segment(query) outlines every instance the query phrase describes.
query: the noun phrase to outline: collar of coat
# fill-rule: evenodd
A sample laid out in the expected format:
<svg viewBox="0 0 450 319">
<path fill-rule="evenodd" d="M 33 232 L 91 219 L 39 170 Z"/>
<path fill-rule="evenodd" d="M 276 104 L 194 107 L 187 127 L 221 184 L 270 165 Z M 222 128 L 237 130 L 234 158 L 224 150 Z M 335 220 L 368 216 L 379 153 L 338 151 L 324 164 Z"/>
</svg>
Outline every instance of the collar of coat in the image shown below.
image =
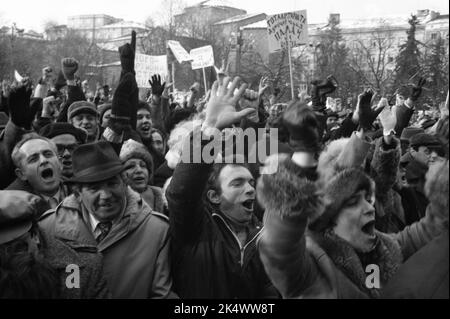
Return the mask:
<svg viewBox="0 0 450 319">
<path fill-rule="evenodd" d="M 141 198 L 139 195 L 128 187 L 126 193 L 126 206 L 123 216 L 118 222 L 114 224 L 110 231 L 103 241 L 97 244 L 88 224 L 83 219 L 82 209 L 80 204 L 74 194 L 68 197 L 55 209 L 55 236 L 65 241 L 74 242 L 83 245 L 92 246 L 96 246 L 100 252 L 109 247 L 138 228 L 151 214 L 152 210 Z"/>
<path fill-rule="evenodd" d="M 366 254 L 359 254 L 344 240 L 339 237 L 332 231 L 328 230 L 320 233 L 310 232 L 313 238 L 326 253 L 340 270 L 362 291 L 366 293 L 373 298 L 377 298 L 381 295 L 379 289 L 369 289 L 366 285 L 366 279 L 368 275 L 365 271 L 365 267 L 369 264 L 374 264 L 378 266 L 380 270 L 380 284 L 382 288 L 387 282 L 397 271 L 403 260 L 401 249 L 397 242 L 381 232 L 376 232 L 377 236 L 377 243 L 374 250 Z"/>
</svg>

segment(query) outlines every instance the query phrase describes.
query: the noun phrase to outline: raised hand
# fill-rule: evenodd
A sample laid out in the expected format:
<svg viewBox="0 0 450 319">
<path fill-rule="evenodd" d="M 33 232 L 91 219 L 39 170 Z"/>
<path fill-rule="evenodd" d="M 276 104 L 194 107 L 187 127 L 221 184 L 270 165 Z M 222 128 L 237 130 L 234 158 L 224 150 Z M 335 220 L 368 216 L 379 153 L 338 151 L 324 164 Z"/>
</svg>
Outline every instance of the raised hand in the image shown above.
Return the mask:
<svg viewBox="0 0 450 319">
<path fill-rule="evenodd" d="M 52 118 L 57 116 L 57 111 L 56 102 L 57 102 L 54 96 L 49 96 L 43 99 L 43 106 L 42 115 L 40 115 L 44 118 Z"/>
<path fill-rule="evenodd" d="M 136 49 L 136 33 L 133 29 L 131 36 L 131 44 L 127 43 L 119 47 L 120 61 L 121 61 L 122 71 L 123 74 L 130 72 L 134 72 L 135 51 Z"/>
<path fill-rule="evenodd" d="M 63 58 L 61 61 L 62 71 L 65 79 L 69 81 L 73 81 L 75 78 L 75 74 L 78 68 L 79 63 L 76 59 L 72 58 Z"/>
<path fill-rule="evenodd" d="M 331 75 L 326 78 L 328 79 L 321 81 L 317 80 L 311 81 L 312 86 L 312 90 L 311 95 L 314 109 L 318 111 L 325 109 L 326 99 L 326 95 L 333 93 L 337 89 L 338 85 L 337 80 Z"/>
<path fill-rule="evenodd" d="M 267 84 L 268 77 L 261 77 L 259 84 L 258 93 L 259 96 L 262 96 L 266 90 L 271 86 Z"/>
<path fill-rule="evenodd" d="M 365 130 L 370 130 L 374 121 L 378 115 L 383 109 L 378 107 L 374 109 L 371 106 L 374 96 L 374 91 L 369 88 L 364 91 L 363 93 L 358 96 L 358 101 L 355 112 L 359 123 L 361 128 Z"/>
<path fill-rule="evenodd" d="M 239 122 L 244 117 L 252 114 L 256 110 L 248 108 L 237 112 L 236 107 L 237 103 L 247 87 L 247 84 L 242 84 L 236 94 L 233 93 L 240 81 L 240 77 L 235 77 L 230 87 L 228 89 L 227 87 L 230 81 L 230 77 L 226 77 L 221 85 L 216 80 L 214 83 L 211 90 L 211 96 L 208 102 L 206 109 L 205 121 L 203 125 L 206 127 L 212 127 L 220 130 L 229 127 L 233 124 Z"/>
<path fill-rule="evenodd" d="M 12 89 L 11 89 L 8 100 L 8 103 L 10 115 L 12 122 L 16 125 L 28 129 L 31 127 L 31 123 L 33 119 L 33 115 L 30 110 L 30 99 L 32 92 L 31 87 L 25 83 L 22 83 Z"/>
<path fill-rule="evenodd" d="M 395 127 L 397 122 L 396 111 L 396 106 L 392 107 L 386 106 L 388 107 L 384 107 L 379 116 L 380 121 L 383 128 L 383 131 L 384 135 L 388 135 L 393 131 Z"/>
<path fill-rule="evenodd" d="M 164 91 L 166 83 L 161 84 L 161 76 L 158 74 L 154 75 L 153 75 L 151 80 L 149 80 L 149 83 L 151 87 L 152 93 L 152 94 L 157 96 L 160 97 Z"/>
<path fill-rule="evenodd" d="M 421 94 L 423 89 L 423 87 L 426 83 L 426 79 L 421 77 L 418 82 L 417 85 L 414 85 L 411 90 L 410 99 L 413 101 L 417 101 Z"/>
<path fill-rule="evenodd" d="M 258 110 L 259 104 L 259 99 L 260 95 L 256 92 L 252 90 L 246 89 L 242 97 L 239 101 L 240 108 L 242 109 L 246 109 L 248 108 L 256 110 L 256 112 L 247 118 L 250 120 L 257 123 L 259 122 L 259 118 L 257 110 Z"/>
</svg>

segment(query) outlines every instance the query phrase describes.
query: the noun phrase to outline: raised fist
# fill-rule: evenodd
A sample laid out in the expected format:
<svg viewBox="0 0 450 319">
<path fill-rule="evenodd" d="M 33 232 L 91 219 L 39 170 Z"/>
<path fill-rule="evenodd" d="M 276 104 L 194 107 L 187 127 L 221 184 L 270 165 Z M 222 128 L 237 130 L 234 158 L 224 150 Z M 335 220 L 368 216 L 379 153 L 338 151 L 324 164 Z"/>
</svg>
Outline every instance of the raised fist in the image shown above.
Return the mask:
<svg viewBox="0 0 450 319">
<path fill-rule="evenodd" d="M 75 76 L 74 76 L 78 68 L 79 63 L 78 62 L 76 59 L 72 58 L 63 58 L 61 62 L 62 70 L 65 79 L 71 81 L 75 79 Z"/>
</svg>

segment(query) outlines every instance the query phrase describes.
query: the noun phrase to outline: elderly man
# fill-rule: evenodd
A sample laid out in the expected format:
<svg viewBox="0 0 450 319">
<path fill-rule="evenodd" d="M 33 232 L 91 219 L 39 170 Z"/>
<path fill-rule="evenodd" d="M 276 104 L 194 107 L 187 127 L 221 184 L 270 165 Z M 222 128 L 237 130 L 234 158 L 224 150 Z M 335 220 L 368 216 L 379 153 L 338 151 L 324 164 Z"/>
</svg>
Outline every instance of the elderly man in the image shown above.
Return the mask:
<svg viewBox="0 0 450 319">
<path fill-rule="evenodd" d="M 173 239 L 174 283 L 177 293 L 183 298 L 277 298 L 277 292 L 270 283 L 256 252 L 256 243 L 262 228 L 254 214 L 255 192 L 253 176 L 245 164 L 213 164 L 202 158 L 200 163 L 181 162 L 177 165 L 166 194 L 170 213 Z M 201 154 L 215 132 L 221 137 L 220 131 L 239 121 L 245 116 L 253 113 L 255 109 L 245 109 L 236 113 L 235 106 L 245 89 L 245 84 L 234 97 L 233 93 L 239 79 L 235 79 L 228 90 L 229 78 L 225 78 L 223 84 L 214 83 L 210 100 L 207 106 L 205 122 L 201 134 L 205 137 L 202 149 L 193 150 Z M 193 146 L 197 143 L 192 141 Z"/>
<path fill-rule="evenodd" d="M 23 190 L 38 195 L 46 200 L 50 208 L 55 208 L 67 194 L 67 188 L 62 184 L 61 173 L 61 164 L 58 159 L 56 145 L 50 140 L 35 133 L 28 133 L 15 145 L 11 157 L 16 168 L 15 172 L 18 178 L 6 188 L 9 190 Z"/>
<path fill-rule="evenodd" d="M 79 101 L 72 103 L 68 109 L 68 113 L 67 114 L 69 123 L 78 128 L 84 129 L 87 133 L 87 142 L 93 142 L 99 139 L 100 134 L 99 123 L 99 119 L 96 106 L 93 103 L 85 101 Z"/>
<path fill-rule="evenodd" d="M 41 226 L 56 237 L 64 241 L 96 245 L 98 249 L 103 255 L 106 275 L 110 290 L 114 298 L 166 298 L 171 296 L 171 280 L 168 254 L 169 250 L 168 223 L 165 217 L 152 211 L 139 195 L 126 186 L 120 175 L 124 168 L 118 156 L 110 144 L 104 141 L 79 146 L 73 153 L 73 161 L 74 175 L 70 181 L 74 183 L 74 194 L 66 198 L 57 209 L 46 212 L 41 219 Z"/>
<path fill-rule="evenodd" d="M 87 298 L 106 298 L 110 296 L 102 270 L 103 266 L 101 256 L 94 246 L 81 245 L 74 242 L 68 242 L 64 243 L 45 233 L 36 223 L 36 219 L 46 208 L 46 203 L 38 196 L 22 191 L 0 191 L 0 298 L 29 299 L 68 298 L 72 299 Z"/>
<path fill-rule="evenodd" d="M 86 131 L 76 128 L 72 124 L 66 123 L 52 123 L 43 127 L 40 131 L 40 135 L 44 136 L 54 142 L 57 148 L 58 156 L 62 166 L 62 174 L 65 178 L 69 178 L 73 176 L 72 158 L 72 154 L 74 150 L 77 146 L 86 142 L 87 136 Z"/>
</svg>

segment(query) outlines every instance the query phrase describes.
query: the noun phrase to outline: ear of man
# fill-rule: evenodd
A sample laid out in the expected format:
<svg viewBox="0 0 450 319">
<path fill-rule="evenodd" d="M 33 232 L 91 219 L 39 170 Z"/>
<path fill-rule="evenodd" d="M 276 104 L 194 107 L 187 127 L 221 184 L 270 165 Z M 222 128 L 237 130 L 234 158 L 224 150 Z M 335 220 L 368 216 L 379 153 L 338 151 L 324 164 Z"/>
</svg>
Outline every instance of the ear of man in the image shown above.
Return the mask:
<svg viewBox="0 0 450 319">
<path fill-rule="evenodd" d="M 15 171 L 16 176 L 22 181 L 25 181 L 23 182 L 27 181 L 27 179 L 23 172 L 22 173 L 22 169 L 20 168 L 16 168 Z"/>
<path fill-rule="evenodd" d="M 220 204 L 221 200 L 221 199 L 218 193 L 214 190 L 211 190 L 211 189 L 207 191 L 207 194 L 206 194 L 209 201 L 214 204 Z"/>
</svg>

